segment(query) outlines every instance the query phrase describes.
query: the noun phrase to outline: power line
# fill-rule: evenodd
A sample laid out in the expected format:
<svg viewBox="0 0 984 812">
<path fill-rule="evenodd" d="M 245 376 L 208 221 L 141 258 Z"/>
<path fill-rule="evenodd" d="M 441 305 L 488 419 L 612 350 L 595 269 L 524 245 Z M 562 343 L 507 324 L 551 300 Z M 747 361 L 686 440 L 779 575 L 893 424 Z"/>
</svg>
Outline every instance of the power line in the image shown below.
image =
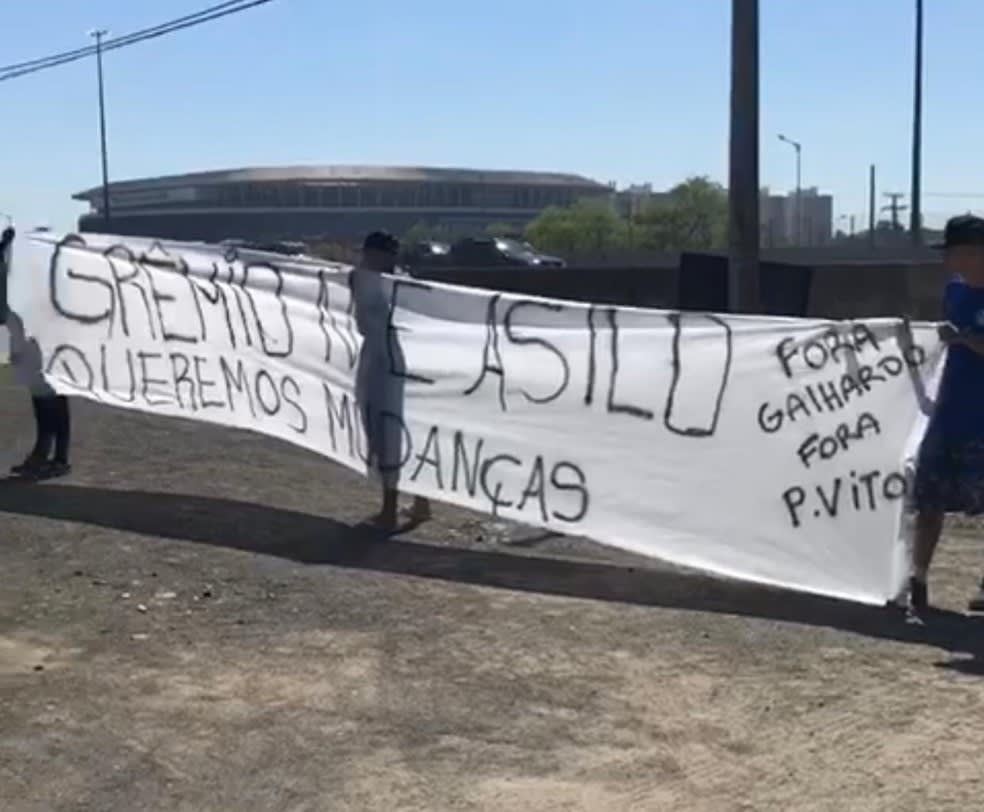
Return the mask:
<svg viewBox="0 0 984 812">
<path fill-rule="evenodd" d="M 179 18 L 106 41 L 102 46 L 103 51 L 114 50 L 205 23 L 268 3 L 273 0 L 231 0 Z M 96 53 L 96 46 L 89 46 L 39 59 L 0 68 L 0 82 L 20 77 L 89 57 Z"/>
<path fill-rule="evenodd" d="M 95 46 L 84 47 L 41 58 L 0 67 L 0 75 L 26 68 L 33 67 L 56 60 L 77 56 L 81 58 L 95 53 Z M 161 24 L 126 35 L 127 38 L 145 34 L 173 24 L 189 20 L 232 6 L 245 2 L 245 0 L 227 0 L 227 1 L 201 11 L 190 14 L 167 23 Z"/>
</svg>

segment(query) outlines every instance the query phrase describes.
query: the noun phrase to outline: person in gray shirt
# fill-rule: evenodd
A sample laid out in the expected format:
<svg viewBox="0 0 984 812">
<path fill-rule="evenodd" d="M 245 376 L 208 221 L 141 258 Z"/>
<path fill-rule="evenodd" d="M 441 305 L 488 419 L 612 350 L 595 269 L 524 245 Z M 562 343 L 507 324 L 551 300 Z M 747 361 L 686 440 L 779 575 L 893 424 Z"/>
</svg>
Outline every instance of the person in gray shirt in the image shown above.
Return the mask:
<svg viewBox="0 0 984 812">
<path fill-rule="evenodd" d="M 396 262 L 400 246 L 395 237 L 383 232 L 374 232 L 365 239 L 362 251 L 362 262 L 352 271 L 351 284 L 356 322 L 363 339 L 356 375 L 356 399 L 359 404 L 368 444 L 368 461 L 373 472 L 379 475 L 382 485 L 382 508 L 374 523 L 377 528 L 390 534 L 398 529 L 399 474 L 404 451 L 403 407 L 404 403 L 403 377 L 393 374 L 395 368 L 406 367 L 397 339 L 391 340 L 388 324 L 390 306 L 383 284 L 383 274 L 397 274 Z M 430 500 L 416 496 L 409 512 L 410 524 L 417 525 L 431 518 Z"/>
</svg>

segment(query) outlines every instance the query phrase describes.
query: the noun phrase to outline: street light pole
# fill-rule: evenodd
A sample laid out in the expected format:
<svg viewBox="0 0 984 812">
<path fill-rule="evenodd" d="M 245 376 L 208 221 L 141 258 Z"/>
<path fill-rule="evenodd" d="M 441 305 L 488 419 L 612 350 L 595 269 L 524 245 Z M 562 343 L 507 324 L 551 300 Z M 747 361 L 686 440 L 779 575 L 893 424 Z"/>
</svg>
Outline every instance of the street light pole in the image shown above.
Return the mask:
<svg viewBox="0 0 984 812">
<path fill-rule="evenodd" d="M 913 111 L 912 171 L 910 202 L 910 234 L 913 246 L 918 247 L 922 244 L 921 184 L 923 68 L 923 0 L 915 0 L 915 65 Z"/>
<path fill-rule="evenodd" d="M 108 158 L 105 107 L 102 55 L 102 40 L 109 32 L 105 30 L 96 30 L 89 33 L 96 40 L 96 53 L 98 92 L 102 171 L 102 191 L 104 220 L 107 234 L 111 231 L 110 225 L 111 221 L 108 170 Z"/>
<path fill-rule="evenodd" d="M 802 188 L 801 167 L 802 145 L 798 142 L 791 139 L 782 134 L 778 135 L 779 140 L 788 144 L 794 148 L 796 157 L 796 173 L 795 240 L 797 245 L 802 244 Z"/>
<path fill-rule="evenodd" d="M 759 0 L 732 0 L 731 41 L 731 80 L 729 170 L 729 260 L 728 295 L 730 312 L 757 313 L 760 308 L 759 273 L 760 241 L 759 123 Z"/>
</svg>

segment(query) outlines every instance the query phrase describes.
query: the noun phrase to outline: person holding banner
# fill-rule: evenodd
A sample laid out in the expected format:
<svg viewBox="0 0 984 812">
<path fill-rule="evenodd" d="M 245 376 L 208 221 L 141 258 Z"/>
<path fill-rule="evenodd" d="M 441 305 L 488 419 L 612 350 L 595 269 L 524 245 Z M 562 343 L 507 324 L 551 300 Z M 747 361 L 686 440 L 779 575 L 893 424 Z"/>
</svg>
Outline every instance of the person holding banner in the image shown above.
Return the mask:
<svg viewBox="0 0 984 812">
<path fill-rule="evenodd" d="M 10 340 L 10 359 L 17 374 L 18 381 L 27 387 L 31 395 L 32 407 L 36 428 L 35 445 L 25 460 L 11 469 L 13 475 L 36 480 L 66 476 L 71 470 L 69 459 L 70 437 L 70 413 L 68 399 L 55 393 L 43 377 L 41 352 L 35 340 L 27 340 L 23 323 L 19 315 L 9 309 L 6 299 L 6 286 L 12 246 L 15 235 L 14 228 L 8 227 L 0 238 L 0 292 L 4 293 L 0 306 L 0 324 L 7 324 Z"/>
<path fill-rule="evenodd" d="M 403 426 L 401 420 L 403 404 L 403 377 L 392 374 L 394 369 L 405 365 L 398 342 L 390 340 L 389 321 L 389 300 L 385 290 L 383 274 L 393 275 L 399 273 L 396 263 L 399 252 L 399 240 L 386 232 L 377 231 L 368 235 L 363 243 L 361 264 L 352 272 L 351 290 L 354 298 L 356 322 L 363 338 L 356 377 L 356 396 L 360 406 L 367 439 L 369 463 L 380 477 L 382 485 L 382 508 L 374 523 L 377 528 L 388 533 L 396 532 L 399 516 L 399 473 L 402 463 Z M 430 500 L 416 496 L 409 513 L 409 521 L 415 525 L 431 519 Z"/>
<path fill-rule="evenodd" d="M 943 245 L 945 270 L 952 276 L 945 289 L 943 305 L 945 322 L 939 329 L 940 338 L 949 348 L 934 408 L 918 454 L 914 493 L 917 513 L 912 575 L 909 586 L 909 610 L 916 615 L 928 608 L 928 572 L 942 532 L 945 514 L 949 512 L 977 515 L 984 513 L 984 219 L 970 215 L 953 218 L 946 224 Z M 978 591 L 968 604 L 971 612 L 984 612 L 984 582 L 982 578 Z"/>
</svg>

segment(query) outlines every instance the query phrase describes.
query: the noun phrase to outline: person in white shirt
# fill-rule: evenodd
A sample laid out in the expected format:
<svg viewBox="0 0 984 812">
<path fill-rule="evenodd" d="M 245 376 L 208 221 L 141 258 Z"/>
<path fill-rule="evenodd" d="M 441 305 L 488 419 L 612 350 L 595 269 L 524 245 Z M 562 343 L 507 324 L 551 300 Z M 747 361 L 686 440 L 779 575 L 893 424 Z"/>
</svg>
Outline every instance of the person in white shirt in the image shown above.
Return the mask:
<svg viewBox="0 0 984 812">
<path fill-rule="evenodd" d="M 393 362 L 401 363 L 401 359 L 394 359 L 393 354 L 400 348 L 391 346 L 388 328 L 389 306 L 382 275 L 398 274 L 396 263 L 399 252 L 399 242 L 394 236 L 378 231 L 367 236 L 363 244 L 361 264 L 353 271 L 352 282 L 356 321 L 363 338 L 356 378 L 356 393 L 367 438 L 369 463 L 382 482 L 382 508 L 374 523 L 376 527 L 392 534 L 399 528 L 399 494 L 398 485 L 402 454 L 403 429 L 399 421 L 403 407 L 403 379 L 392 374 Z M 417 525 L 431 519 L 430 500 L 416 496 L 409 512 L 410 524 Z"/>
</svg>

